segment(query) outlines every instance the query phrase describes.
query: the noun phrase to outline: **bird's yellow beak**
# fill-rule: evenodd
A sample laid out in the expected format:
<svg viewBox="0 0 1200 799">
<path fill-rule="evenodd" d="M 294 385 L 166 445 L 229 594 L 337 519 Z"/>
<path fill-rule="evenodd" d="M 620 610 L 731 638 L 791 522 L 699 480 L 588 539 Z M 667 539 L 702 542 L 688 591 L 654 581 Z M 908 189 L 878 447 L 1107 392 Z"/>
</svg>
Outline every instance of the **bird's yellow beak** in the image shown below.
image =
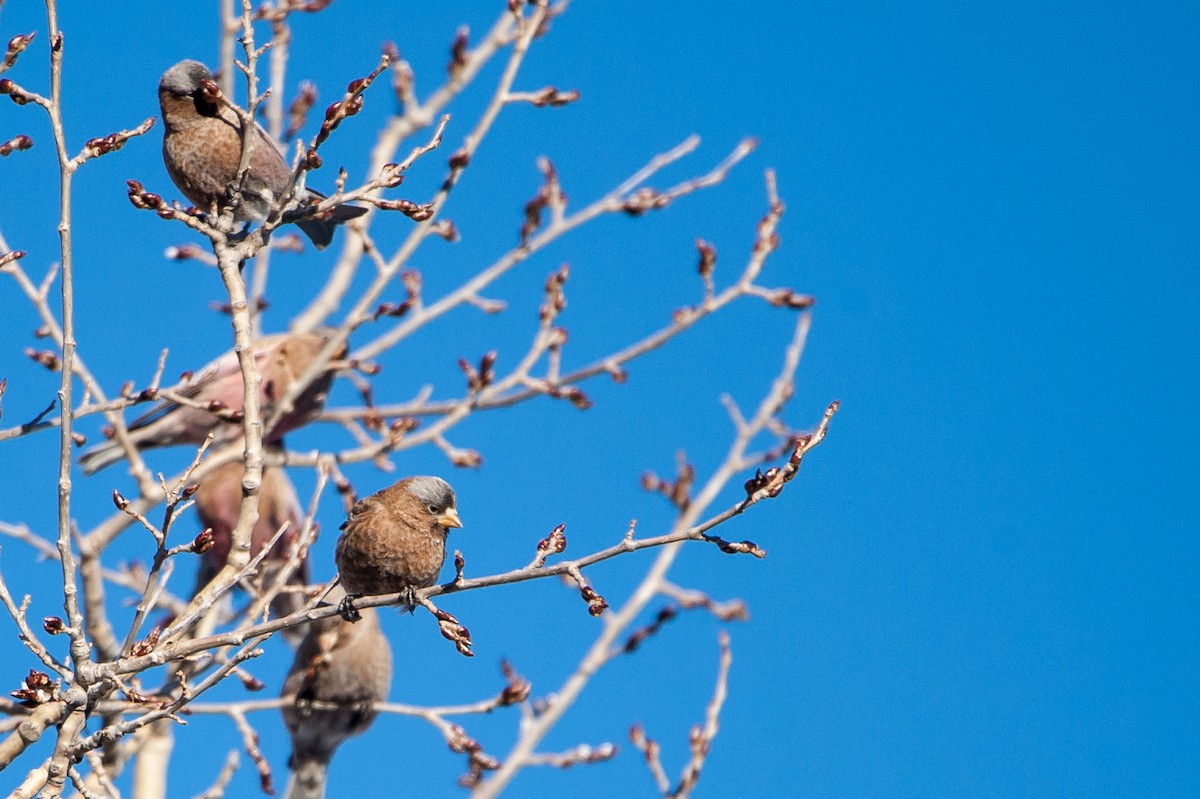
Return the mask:
<svg viewBox="0 0 1200 799">
<path fill-rule="evenodd" d="M 459 517 L 455 508 L 451 507 L 435 518 L 436 523 L 445 528 L 462 528 L 463 524 Z"/>
</svg>

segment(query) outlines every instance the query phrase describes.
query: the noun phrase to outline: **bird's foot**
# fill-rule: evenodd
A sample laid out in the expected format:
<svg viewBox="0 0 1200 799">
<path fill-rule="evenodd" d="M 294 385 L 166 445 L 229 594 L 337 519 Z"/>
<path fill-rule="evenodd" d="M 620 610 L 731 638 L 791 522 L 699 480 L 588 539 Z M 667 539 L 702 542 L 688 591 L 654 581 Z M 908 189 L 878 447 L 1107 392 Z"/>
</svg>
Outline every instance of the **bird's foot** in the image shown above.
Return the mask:
<svg viewBox="0 0 1200 799">
<path fill-rule="evenodd" d="M 227 242 L 235 245 L 240 243 L 246 239 L 250 232 L 251 224 L 250 222 L 246 222 L 240 230 L 231 233 L 227 235 Z"/>
<path fill-rule="evenodd" d="M 294 701 L 294 708 L 298 716 L 306 718 L 311 716 L 313 712 L 312 701 L 311 697 L 306 697 L 298 696 Z"/>
<path fill-rule="evenodd" d="M 340 602 L 338 606 L 338 614 L 345 620 L 352 623 L 357 622 L 361 619 L 361 614 L 352 601 L 362 595 L 355 595 L 347 594 Z"/>
</svg>

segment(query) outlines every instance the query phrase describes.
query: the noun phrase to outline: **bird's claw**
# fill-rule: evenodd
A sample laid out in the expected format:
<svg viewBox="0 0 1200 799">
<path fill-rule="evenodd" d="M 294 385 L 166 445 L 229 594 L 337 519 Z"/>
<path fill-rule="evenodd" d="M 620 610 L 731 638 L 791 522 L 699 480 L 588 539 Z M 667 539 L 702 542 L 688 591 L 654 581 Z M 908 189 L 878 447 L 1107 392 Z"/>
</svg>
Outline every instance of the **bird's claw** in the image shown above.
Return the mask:
<svg viewBox="0 0 1200 799">
<path fill-rule="evenodd" d="M 352 623 L 357 622 L 361 619 L 361 614 L 352 601 L 358 596 L 347 594 L 340 602 L 338 606 L 338 614 L 345 620 Z"/>
</svg>

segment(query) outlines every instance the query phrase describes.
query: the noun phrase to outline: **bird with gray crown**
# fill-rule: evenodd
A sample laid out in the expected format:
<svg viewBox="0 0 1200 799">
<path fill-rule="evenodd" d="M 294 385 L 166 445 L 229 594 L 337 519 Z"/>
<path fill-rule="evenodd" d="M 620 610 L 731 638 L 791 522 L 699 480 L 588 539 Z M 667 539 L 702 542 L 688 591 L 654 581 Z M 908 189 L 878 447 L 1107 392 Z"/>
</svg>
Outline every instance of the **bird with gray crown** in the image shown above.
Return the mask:
<svg viewBox="0 0 1200 799">
<path fill-rule="evenodd" d="M 237 176 L 242 150 L 242 121 L 234 110 L 213 99 L 204 88 L 214 77 L 203 63 L 184 59 L 162 74 L 158 93 L 164 128 L 163 160 L 171 179 L 188 200 L 205 213 L 229 205 L 228 191 Z M 241 190 L 241 200 L 234 217 L 239 222 L 264 221 L 275 206 L 284 206 L 292 172 L 268 133 L 256 124 L 257 137 L 253 143 L 249 167 Z M 296 189 L 302 207 L 283 214 L 283 222 L 295 222 L 319 250 L 331 244 L 336 226 L 366 213 L 366 208 L 343 204 L 320 214 L 314 214 L 311 208 L 326 197 L 313 189 Z"/>
<path fill-rule="evenodd" d="M 352 621 L 357 613 L 352 601 L 359 596 L 412 592 L 436 584 L 446 556 L 446 541 L 450 529 L 463 527 L 458 515 L 455 492 L 445 480 L 430 475 L 406 478 L 356 503 L 341 528 L 342 533 L 336 545 L 335 556 L 341 583 L 347 594 L 340 607 L 343 617 Z M 406 604 L 410 609 L 414 603 L 410 599 Z"/>
</svg>

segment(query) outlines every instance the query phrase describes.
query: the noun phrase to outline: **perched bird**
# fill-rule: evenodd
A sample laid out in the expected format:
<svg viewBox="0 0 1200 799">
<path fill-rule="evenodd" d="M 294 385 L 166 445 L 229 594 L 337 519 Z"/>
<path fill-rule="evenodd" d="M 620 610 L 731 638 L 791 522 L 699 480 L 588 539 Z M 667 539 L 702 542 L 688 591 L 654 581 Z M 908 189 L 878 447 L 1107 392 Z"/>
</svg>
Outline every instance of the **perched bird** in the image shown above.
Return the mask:
<svg viewBox="0 0 1200 799">
<path fill-rule="evenodd" d="M 158 92 L 164 127 L 163 158 L 170 177 L 187 199 L 203 211 L 228 205 L 228 189 L 236 176 L 241 157 L 241 119 L 232 109 L 212 100 L 201 87 L 214 77 L 202 63 L 185 59 L 167 70 L 161 78 Z M 256 124 L 257 138 L 254 143 L 236 222 L 265 221 L 273 207 L 285 205 L 291 170 L 268 134 Z M 319 215 L 312 215 L 310 208 L 325 197 L 312 189 L 299 189 L 300 209 L 286 213 L 283 221 L 296 223 L 319 250 L 330 244 L 337 225 L 366 213 L 366 208 L 343 204 Z"/>
<path fill-rule="evenodd" d="M 242 423 L 228 420 L 206 409 L 216 403 L 216 410 L 241 411 L 244 398 L 243 381 L 235 352 L 230 351 L 203 368 L 179 393 L 202 407 L 194 407 L 165 400 L 128 425 L 131 439 L 141 450 L 185 443 L 201 444 L 211 430 L 221 440 L 234 438 L 242 433 Z M 333 335 L 332 329 L 321 329 L 310 333 L 270 335 L 258 340 L 255 345 L 256 363 L 261 375 L 260 403 L 264 422 L 270 417 L 275 400 L 285 395 Z M 296 399 L 293 406 L 263 438 L 266 443 L 276 443 L 287 433 L 310 421 L 323 407 L 336 370 L 333 366 L 315 379 Z M 118 442 L 114 440 L 101 443 L 83 453 L 80 459 L 84 474 L 91 474 L 124 458 L 124 452 Z M 344 349 L 334 357 L 341 358 L 346 353 Z"/>
<path fill-rule="evenodd" d="M 360 623 L 352 623 L 333 615 L 309 624 L 284 683 L 281 696 L 294 702 L 282 705 L 282 715 L 292 741 L 292 750 L 288 765 L 292 772 L 285 794 L 286 799 L 320 799 L 324 796 L 328 765 L 336 750 L 347 738 L 365 732 L 377 715 L 372 703 L 386 701 L 392 677 L 392 654 L 374 609 L 365 608 Z M 314 702 L 336 704 L 337 709 L 314 707 Z"/>
<path fill-rule="evenodd" d="M 449 529 L 463 527 L 457 513 L 455 492 L 447 482 L 438 477 L 420 476 L 406 478 L 356 503 L 341 527 L 342 533 L 336 545 L 335 556 L 341 583 L 347 594 L 341 605 L 343 617 L 352 621 L 357 612 L 352 600 L 359 596 L 412 591 L 433 585 L 437 580 L 446 555 L 446 541 Z"/>
<path fill-rule="evenodd" d="M 263 471 L 259 495 L 259 517 L 251 532 L 250 557 L 256 557 L 286 523 L 288 527 L 261 562 L 257 585 L 268 586 L 274 583 L 302 529 L 304 518 L 296 492 L 284 469 L 267 465 Z M 225 565 L 232 543 L 231 535 L 238 518 L 242 496 L 241 483 L 245 466 L 240 460 L 229 463 L 202 477 L 194 497 L 196 510 L 202 525 L 213 532 L 213 546 L 201 556 L 194 594 L 204 588 Z M 306 554 L 291 574 L 284 589 L 270 602 L 273 617 L 282 617 L 301 609 L 307 603 L 304 594 L 286 588 L 290 586 L 307 586 L 309 579 L 309 566 Z M 296 644 L 305 632 L 305 627 L 289 627 L 282 631 L 289 642 Z"/>
</svg>

